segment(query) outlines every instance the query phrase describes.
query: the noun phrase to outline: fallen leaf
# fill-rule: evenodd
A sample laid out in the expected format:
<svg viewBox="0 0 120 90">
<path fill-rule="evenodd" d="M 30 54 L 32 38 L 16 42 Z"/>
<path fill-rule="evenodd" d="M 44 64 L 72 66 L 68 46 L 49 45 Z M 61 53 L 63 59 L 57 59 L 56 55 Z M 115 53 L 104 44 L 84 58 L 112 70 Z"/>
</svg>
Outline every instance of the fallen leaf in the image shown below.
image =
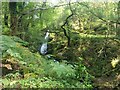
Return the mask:
<svg viewBox="0 0 120 90">
<path fill-rule="evenodd" d="M 12 70 L 11 64 L 4 64 L 4 68 L 5 67 L 10 70 Z"/>
</svg>

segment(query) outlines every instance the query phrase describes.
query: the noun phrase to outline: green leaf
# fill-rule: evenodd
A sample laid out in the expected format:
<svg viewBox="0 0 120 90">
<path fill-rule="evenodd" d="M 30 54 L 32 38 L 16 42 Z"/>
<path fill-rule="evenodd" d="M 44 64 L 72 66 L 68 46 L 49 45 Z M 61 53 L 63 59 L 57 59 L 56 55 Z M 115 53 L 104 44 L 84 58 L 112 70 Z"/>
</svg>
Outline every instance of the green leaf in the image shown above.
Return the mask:
<svg viewBox="0 0 120 90">
<path fill-rule="evenodd" d="M 12 56 L 16 58 L 22 59 L 22 58 L 19 53 L 17 53 L 14 51 L 10 49 L 9 48 L 6 52 Z"/>
</svg>

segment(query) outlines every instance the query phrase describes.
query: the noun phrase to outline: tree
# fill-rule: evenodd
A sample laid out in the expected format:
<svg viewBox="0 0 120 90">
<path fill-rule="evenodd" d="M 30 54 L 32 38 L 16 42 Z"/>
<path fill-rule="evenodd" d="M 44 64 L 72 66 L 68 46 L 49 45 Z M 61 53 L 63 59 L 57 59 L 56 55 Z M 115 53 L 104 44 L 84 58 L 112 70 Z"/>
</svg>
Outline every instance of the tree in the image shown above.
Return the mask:
<svg viewBox="0 0 120 90">
<path fill-rule="evenodd" d="M 117 30 L 116 34 L 119 38 L 120 34 L 120 24 L 119 25 L 118 23 L 120 23 L 120 1 L 118 3 L 117 13 L 118 15 L 117 25 Z"/>
<path fill-rule="evenodd" d="M 18 24 L 17 15 L 17 2 L 9 2 L 9 6 L 10 16 L 10 23 L 11 35 L 16 35 L 17 31 L 17 22 Z"/>
</svg>

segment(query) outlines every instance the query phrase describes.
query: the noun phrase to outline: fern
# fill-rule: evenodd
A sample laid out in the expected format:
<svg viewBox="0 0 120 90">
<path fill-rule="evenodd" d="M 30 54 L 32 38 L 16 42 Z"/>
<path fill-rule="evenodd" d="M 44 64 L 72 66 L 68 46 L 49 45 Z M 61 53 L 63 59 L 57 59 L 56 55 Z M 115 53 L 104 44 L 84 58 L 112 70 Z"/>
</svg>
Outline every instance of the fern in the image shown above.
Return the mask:
<svg viewBox="0 0 120 90">
<path fill-rule="evenodd" d="M 24 46 L 28 46 L 30 44 L 28 42 L 24 41 L 21 39 L 15 36 L 10 37 L 16 42 L 20 43 L 20 45 Z"/>
<path fill-rule="evenodd" d="M 61 63 L 52 61 L 49 61 L 45 63 L 44 66 L 46 66 L 42 68 L 44 68 L 44 73 L 49 76 L 53 77 L 62 78 L 64 79 L 68 77 L 72 77 L 75 76 L 75 71 L 72 65 L 68 64 L 70 65 L 68 65 L 64 62 Z"/>
<path fill-rule="evenodd" d="M 9 49 L 6 51 L 10 56 L 20 59 L 22 59 L 22 58 L 19 53 L 15 52 L 15 50 Z"/>
</svg>

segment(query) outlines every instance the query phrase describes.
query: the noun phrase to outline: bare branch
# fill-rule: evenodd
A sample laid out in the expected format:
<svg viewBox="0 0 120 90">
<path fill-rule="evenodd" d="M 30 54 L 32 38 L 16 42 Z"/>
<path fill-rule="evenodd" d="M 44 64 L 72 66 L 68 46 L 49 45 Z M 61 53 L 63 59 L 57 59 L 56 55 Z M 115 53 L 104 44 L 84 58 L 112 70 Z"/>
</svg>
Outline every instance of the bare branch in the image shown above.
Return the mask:
<svg viewBox="0 0 120 90">
<path fill-rule="evenodd" d="M 70 4 L 68 4 L 70 8 L 71 13 L 65 20 L 65 21 L 61 27 L 63 29 L 65 37 L 66 36 L 68 40 L 68 46 L 70 46 L 70 37 L 67 33 L 65 28 L 64 27 L 67 23 L 68 25 L 68 19 L 74 15 L 73 11 L 72 10 L 70 2 L 68 3 Z"/>
</svg>

